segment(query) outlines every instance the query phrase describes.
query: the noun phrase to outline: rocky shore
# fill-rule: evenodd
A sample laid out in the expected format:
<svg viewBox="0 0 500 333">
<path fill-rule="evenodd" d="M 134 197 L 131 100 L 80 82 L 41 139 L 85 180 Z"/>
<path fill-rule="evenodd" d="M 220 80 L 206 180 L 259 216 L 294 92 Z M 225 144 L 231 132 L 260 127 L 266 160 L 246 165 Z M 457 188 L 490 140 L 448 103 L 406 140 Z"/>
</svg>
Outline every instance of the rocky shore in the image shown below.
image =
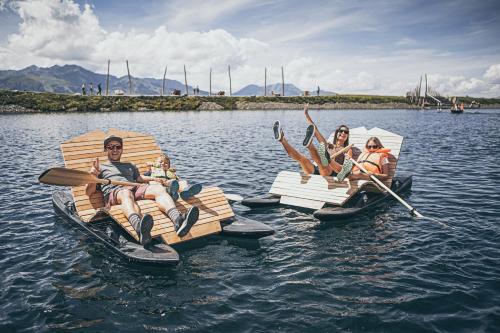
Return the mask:
<svg viewBox="0 0 500 333">
<path fill-rule="evenodd" d="M 418 109 L 417 106 L 407 103 L 405 98 L 401 96 L 353 95 L 317 96 L 264 97 L 260 96 L 239 97 L 233 96 L 100 96 L 89 96 L 49 93 L 21 92 L 16 91 L 0 90 L 0 114 L 56 112 L 80 112 L 149 111 L 170 111 L 193 110 L 207 111 L 220 110 L 295 110 L 302 109 L 305 103 L 309 103 L 311 109 L 331 110 L 342 109 Z M 500 99 L 479 99 L 483 108 L 500 108 Z M 465 103 L 469 97 L 463 98 Z"/>
</svg>

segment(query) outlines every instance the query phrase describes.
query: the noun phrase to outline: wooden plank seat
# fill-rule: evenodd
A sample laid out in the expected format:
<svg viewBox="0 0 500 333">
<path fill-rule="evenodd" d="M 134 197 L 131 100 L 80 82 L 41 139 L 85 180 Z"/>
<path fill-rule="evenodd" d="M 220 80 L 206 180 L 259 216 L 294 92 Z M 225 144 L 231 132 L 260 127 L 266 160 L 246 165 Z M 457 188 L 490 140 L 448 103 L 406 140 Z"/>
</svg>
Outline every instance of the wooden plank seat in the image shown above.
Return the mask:
<svg viewBox="0 0 500 333">
<path fill-rule="evenodd" d="M 355 194 L 362 189 L 369 191 L 375 191 L 380 192 L 382 189 L 372 181 L 360 180 L 351 181 L 346 179 L 340 183 L 335 177 L 328 176 L 310 175 L 300 172 L 282 171 L 278 175 L 272 185 L 269 193 L 280 196 L 280 203 L 295 206 L 314 209 L 321 209 L 326 203 L 334 205 L 342 206 Z M 353 151 L 353 157 L 356 159 L 363 150 L 368 139 L 373 136 L 378 137 L 385 147 L 391 149 L 389 156 L 389 174 L 390 178 L 383 183 L 390 188 L 396 170 L 397 162 L 403 141 L 403 137 L 379 128 L 373 128 L 368 130 L 364 127 L 350 129 L 349 143 L 354 144 Z"/>
<path fill-rule="evenodd" d="M 153 162 L 163 153 L 153 137 L 140 133 L 110 129 L 107 133 L 100 131 L 94 131 L 71 139 L 62 143 L 61 147 L 66 167 L 85 171 L 89 170 L 94 159 L 98 157 L 101 163 L 107 163 L 107 155 L 103 148 L 103 140 L 110 135 L 115 135 L 123 138 L 123 153 L 120 161 L 134 163 L 138 168 L 141 174 L 147 170 L 146 162 Z M 233 217 L 234 214 L 221 189 L 217 187 L 207 187 L 201 193 L 186 201 L 179 199 L 176 203 L 177 208 L 183 213 L 192 206 L 197 206 L 200 211 L 200 218 L 185 237 L 179 238 L 176 234 L 171 221 L 164 213 L 160 211 L 155 202 L 151 200 L 139 200 L 138 204 L 142 212 L 152 214 L 154 221 L 154 226 L 152 232 L 152 237 L 160 237 L 168 244 L 172 244 L 219 232 L 221 231 L 220 221 Z M 91 222 L 110 217 L 118 223 L 133 237 L 138 240 L 137 234 L 122 212 L 120 205 L 112 206 L 109 210 L 105 208 L 102 192 L 98 191 L 89 198 L 85 193 L 85 186 L 76 186 L 71 188 L 76 210 L 82 221 Z"/>
</svg>

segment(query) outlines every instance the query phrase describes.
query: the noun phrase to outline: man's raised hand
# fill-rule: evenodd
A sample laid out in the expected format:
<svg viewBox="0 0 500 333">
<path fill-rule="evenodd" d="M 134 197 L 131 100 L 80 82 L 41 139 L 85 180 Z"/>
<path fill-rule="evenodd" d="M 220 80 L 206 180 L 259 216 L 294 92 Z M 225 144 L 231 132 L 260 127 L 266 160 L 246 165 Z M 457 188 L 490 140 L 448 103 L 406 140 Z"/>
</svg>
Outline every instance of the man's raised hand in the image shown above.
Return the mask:
<svg viewBox="0 0 500 333">
<path fill-rule="evenodd" d="M 100 167 L 99 158 L 97 158 L 92 162 L 92 166 L 89 172 L 96 176 L 99 176 L 100 172 L 101 172 Z"/>
</svg>

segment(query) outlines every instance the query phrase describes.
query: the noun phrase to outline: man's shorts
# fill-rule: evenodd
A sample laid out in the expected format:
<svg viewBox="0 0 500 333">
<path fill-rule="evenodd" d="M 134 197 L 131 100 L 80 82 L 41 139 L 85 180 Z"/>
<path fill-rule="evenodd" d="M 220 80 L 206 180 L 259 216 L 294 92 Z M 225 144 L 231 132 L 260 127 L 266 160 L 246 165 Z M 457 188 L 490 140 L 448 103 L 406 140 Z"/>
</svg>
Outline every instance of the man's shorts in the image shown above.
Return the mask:
<svg viewBox="0 0 500 333">
<path fill-rule="evenodd" d="M 106 207 L 109 208 L 113 206 L 118 204 L 118 201 L 117 196 L 119 192 L 125 189 L 129 190 L 133 193 L 135 201 L 144 199 L 145 193 L 148 187 L 148 184 L 142 184 L 144 185 L 128 186 L 124 186 L 113 190 L 109 195 L 106 203 Z"/>
</svg>

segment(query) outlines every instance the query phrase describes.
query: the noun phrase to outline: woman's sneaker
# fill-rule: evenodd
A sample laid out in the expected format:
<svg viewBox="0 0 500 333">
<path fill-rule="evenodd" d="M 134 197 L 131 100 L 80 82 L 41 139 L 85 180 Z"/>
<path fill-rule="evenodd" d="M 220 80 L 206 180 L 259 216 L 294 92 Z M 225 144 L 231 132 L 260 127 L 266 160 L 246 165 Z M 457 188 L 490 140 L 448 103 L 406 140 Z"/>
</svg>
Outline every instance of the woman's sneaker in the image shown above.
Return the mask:
<svg viewBox="0 0 500 333">
<path fill-rule="evenodd" d="M 317 149 L 320 159 L 321 163 L 323 166 L 327 166 L 329 164 L 330 160 L 330 155 L 327 148 L 327 143 L 322 142 L 320 143 L 319 144 Z"/>
<path fill-rule="evenodd" d="M 178 190 L 179 192 L 179 182 L 176 180 L 172 180 L 170 183 L 168 190 L 169 195 L 171 196 L 174 202 L 178 200 L 179 196 Z"/>
<path fill-rule="evenodd" d="M 341 171 L 337 174 L 337 177 L 338 181 L 343 181 L 350 173 L 352 169 L 354 164 L 351 160 L 351 159 L 346 157 L 343 164 Z"/>
<path fill-rule="evenodd" d="M 183 200 L 187 200 L 192 197 L 198 194 L 202 191 L 202 185 L 200 184 L 193 184 L 195 185 L 190 186 L 185 190 L 181 192 L 180 191 L 180 196 Z"/>
<path fill-rule="evenodd" d="M 199 217 L 199 209 L 196 207 L 191 207 L 187 212 L 185 215 L 181 216 L 179 220 L 175 225 L 176 232 L 179 237 L 182 237 L 188 234 L 192 226 L 195 224 Z"/>
<path fill-rule="evenodd" d="M 274 138 L 280 142 L 283 136 L 283 131 L 281 125 L 279 121 L 276 121 L 273 126 Z"/>
<path fill-rule="evenodd" d="M 306 135 L 303 142 L 303 146 L 308 147 L 311 143 L 312 142 L 315 131 L 315 129 L 314 125 L 309 125 L 306 130 Z"/>
</svg>

